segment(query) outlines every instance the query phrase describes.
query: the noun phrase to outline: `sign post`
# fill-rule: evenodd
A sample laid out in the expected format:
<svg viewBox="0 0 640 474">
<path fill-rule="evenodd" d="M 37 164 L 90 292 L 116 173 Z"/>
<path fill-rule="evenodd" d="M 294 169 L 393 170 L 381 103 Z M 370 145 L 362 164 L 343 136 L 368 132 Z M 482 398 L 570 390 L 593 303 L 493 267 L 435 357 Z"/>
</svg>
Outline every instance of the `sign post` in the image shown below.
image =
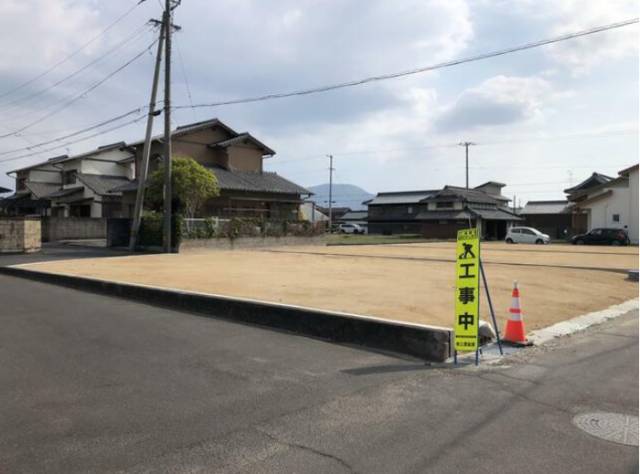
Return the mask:
<svg viewBox="0 0 640 474">
<path fill-rule="evenodd" d="M 479 233 L 477 228 L 458 230 L 457 237 L 455 307 L 454 338 L 454 350 L 462 352 L 476 351 L 476 365 L 478 362 L 477 357 L 479 346 L 478 336 L 479 316 L 479 302 L 480 254 Z"/>
</svg>

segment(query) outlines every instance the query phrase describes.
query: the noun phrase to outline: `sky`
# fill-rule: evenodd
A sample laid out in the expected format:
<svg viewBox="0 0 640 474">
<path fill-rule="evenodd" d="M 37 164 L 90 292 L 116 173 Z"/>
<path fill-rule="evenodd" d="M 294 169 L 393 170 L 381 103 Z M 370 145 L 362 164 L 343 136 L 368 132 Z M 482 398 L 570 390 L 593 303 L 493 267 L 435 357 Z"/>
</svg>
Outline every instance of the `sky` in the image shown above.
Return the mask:
<svg viewBox="0 0 640 474">
<path fill-rule="evenodd" d="M 562 199 L 564 189 L 585 179 L 594 171 L 612 175 L 638 161 L 638 24 L 513 54 L 396 79 L 313 95 L 256 103 L 173 111 L 173 126 L 217 117 L 238 132 L 247 131 L 278 152 L 264 167 L 306 187 L 328 182 L 328 154 L 334 155 L 334 182 L 355 184 L 370 192 L 428 189 L 465 184 L 465 150 L 457 144 L 470 140 L 470 186 L 492 180 L 508 184 L 502 192 L 523 204 L 530 200 Z M 208 103 L 308 88 L 421 67 L 527 43 L 639 16 L 636 1 L 520 0 L 368 0 L 283 0 L 267 2 L 255 0 L 183 0 L 173 19 L 182 29 L 174 35 L 172 94 L 174 106 Z M 144 120 L 79 143 L 50 148 L 91 134 L 28 150 L 16 151 L 81 129 L 148 104 L 153 68 L 155 31 L 144 24 L 162 13 L 159 0 L 147 0 L 133 9 L 138 0 L 3 0 L 0 4 L 0 114 L 0 186 L 14 187 L 6 172 L 60 155 L 80 153 L 104 144 L 144 137 Z M 107 76 L 141 53 L 136 60 L 103 82 Z M 109 126 L 120 125 L 144 115 L 134 114 Z M 89 41 L 89 45 L 63 63 L 57 64 Z M 156 131 L 161 132 L 162 120 L 156 120 Z M 131 9 L 120 22 L 107 27 Z"/>
</svg>

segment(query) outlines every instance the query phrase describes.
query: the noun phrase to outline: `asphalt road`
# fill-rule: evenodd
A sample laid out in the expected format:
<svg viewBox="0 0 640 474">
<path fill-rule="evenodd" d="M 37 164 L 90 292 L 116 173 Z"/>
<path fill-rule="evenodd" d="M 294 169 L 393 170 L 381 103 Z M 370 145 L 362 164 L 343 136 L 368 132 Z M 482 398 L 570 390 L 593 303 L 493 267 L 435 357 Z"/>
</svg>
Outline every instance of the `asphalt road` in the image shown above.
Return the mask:
<svg viewBox="0 0 640 474">
<path fill-rule="evenodd" d="M 638 449 L 604 441 L 580 431 L 570 422 L 575 414 L 597 410 L 638 415 L 638 315 L 636 311 L 586 332 L 522 353 L 498 367 L 444 369 L 306 338 L 0 275 L 0 472 L 59 473 L 113 472 L 374 473 L 498 473 L 629 473 L 638 471 Z"/>
</svg>

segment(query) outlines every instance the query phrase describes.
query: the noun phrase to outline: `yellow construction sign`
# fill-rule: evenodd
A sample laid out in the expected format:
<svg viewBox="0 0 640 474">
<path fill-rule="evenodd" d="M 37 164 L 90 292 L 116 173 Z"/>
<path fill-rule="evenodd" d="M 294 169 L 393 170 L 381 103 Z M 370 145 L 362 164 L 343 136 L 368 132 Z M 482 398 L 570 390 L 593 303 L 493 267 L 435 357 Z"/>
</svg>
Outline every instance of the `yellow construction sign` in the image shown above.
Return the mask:
<svg viewBox="0 0 640 474">
<path fill-rule="evenodd" d="M 454 325 L 455 339 L 455 350 L 460 351 L 475 351 L 478 347 L 479 292 L 480 260 L 480 250 L 478 228 L 461 230 L 457 232 L 456 262 L 455 321 Z"/>
</svg>

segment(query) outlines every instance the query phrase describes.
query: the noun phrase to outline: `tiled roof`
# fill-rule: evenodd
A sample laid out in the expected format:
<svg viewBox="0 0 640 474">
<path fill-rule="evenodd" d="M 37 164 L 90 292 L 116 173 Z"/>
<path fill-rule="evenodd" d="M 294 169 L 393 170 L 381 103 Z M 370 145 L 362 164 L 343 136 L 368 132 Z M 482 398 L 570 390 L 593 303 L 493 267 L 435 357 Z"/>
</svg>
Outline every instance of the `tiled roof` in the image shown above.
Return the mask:
<svg viewBox="0 0 640 474">
<path fill-rule="evenodd" d="M 368 211 L 349 211 L 344 214 L 339 218 L 342 220 L 366 220 L 368 216 Z"/>
<path fill-rule="evenodd" d="M 437 200 L 444 198 L 454 197 L 460 198 L 472 203 L 480 203 L 497 204 L 498 200 L 492 197 L 488 194 L 480 190 L 472 189 L 468 189 L 460 187 L 447 185 L 443 189 L 429 199 Z"/>
<path fill-rule="evenodd" d="M 138 185 L 138 181 L 136 180 L 130 180 L 126 182 L 118 185 L 114 187 L 109 190 L 110 193 L 116 193 L 133 191 L 137 191 Z"/>
<path fill-rule="evenodd" d="M 90 174 L 78 173 L 77 176 L 79 180 L 97 194 L 100 195 L 107 195 L 112 193 L 113 188 L 131 181 L 127 178 L 122 176 L 114 176 Z"/>
<path fill-rule="evenodd" d="M 567 213 L 569 204 L 566 200 L 557 200 L 555 201 L 529 201 L 520 212 L 523 215 L 546 214 L 558 214 Z"/>
<path fill-rule="evenodd" d="M 468 211 L 464 210 L 457 210 L 452 211 L 424 211 L 417 214 L 415 218 L 417 220 L 423 221 L 438 220 L 458 220 L 467 219 L 472 216 Z"/>
<path fill-rule="evenodd" d="M 575 186 L 565 189 L 564 192 L 568 194 L 571 194 L 577 191 L 590 188 L 596 186 L 606 183 L 612 180 L 613 178 L 606 175 L 600 173 L 594 172 L 591 176 Z"/>
<path fill-rule="evenodd" d="M 435 195 L 440 190 L 423 190 L 419 191 L 391 192 L 378 193 L 374 198 L 368 201 L 365 201 L 366 204 L 371 205 L 405 204 L 416 204 Z"/>
<path fill-rule="evenodd" d="M 638 170 L 639 166 L 639 164 L 635 164 L 622 170 L 617 173 L 622 176 L 627 176 L 631 171 Z"/>
<path fill-rule="evenodd" d="M 235 137 L 217 142 L 209 145 L 209 147 L 226 147 L 247 141 L 251 142 L 255 145 L 262 149 L 266 154 L 270 155 L 274 155 L 275 151 L 270 148 L 263 143 L 258 140 L 247 132 L 242 133 Z"/>
<path fill-rule="evenodd" d="M 60 189 L 46 196 L 47 199 L 58 198 L 70 195 L 79 192 L 80 192 L 84 189 L 81 185 L 81 187 L 77 187 L 62 189 Z"/>
<path fill-rule="evenodd" d="M 44 198 L 50 194 L 60 189 L 62 185 L 53 183 L 45 183 L 29 181 L 25 181 L 25 185 L 33 195 L 37 198 Z"/>
<path fill-rule="evenodd" d="M 212 166 L 207 168 L 215 174 L 218 180 L 218 185 L 221 190 L 229 190 L 274 193 L 299 194 L 312 194 L 310 191 L 280 176 L 273 172 L 263 172 L 231 171 L 218 167 Z"/>
<path fill-rule="evenodd" d="M 477 209 L 470 207 L 470 211 L 475 214 L 486 220 L 495 220 L 516 221 L 524 220 L 523 219 L 510 212 L 506 211 L 502 209 Z"/>
</svg>

